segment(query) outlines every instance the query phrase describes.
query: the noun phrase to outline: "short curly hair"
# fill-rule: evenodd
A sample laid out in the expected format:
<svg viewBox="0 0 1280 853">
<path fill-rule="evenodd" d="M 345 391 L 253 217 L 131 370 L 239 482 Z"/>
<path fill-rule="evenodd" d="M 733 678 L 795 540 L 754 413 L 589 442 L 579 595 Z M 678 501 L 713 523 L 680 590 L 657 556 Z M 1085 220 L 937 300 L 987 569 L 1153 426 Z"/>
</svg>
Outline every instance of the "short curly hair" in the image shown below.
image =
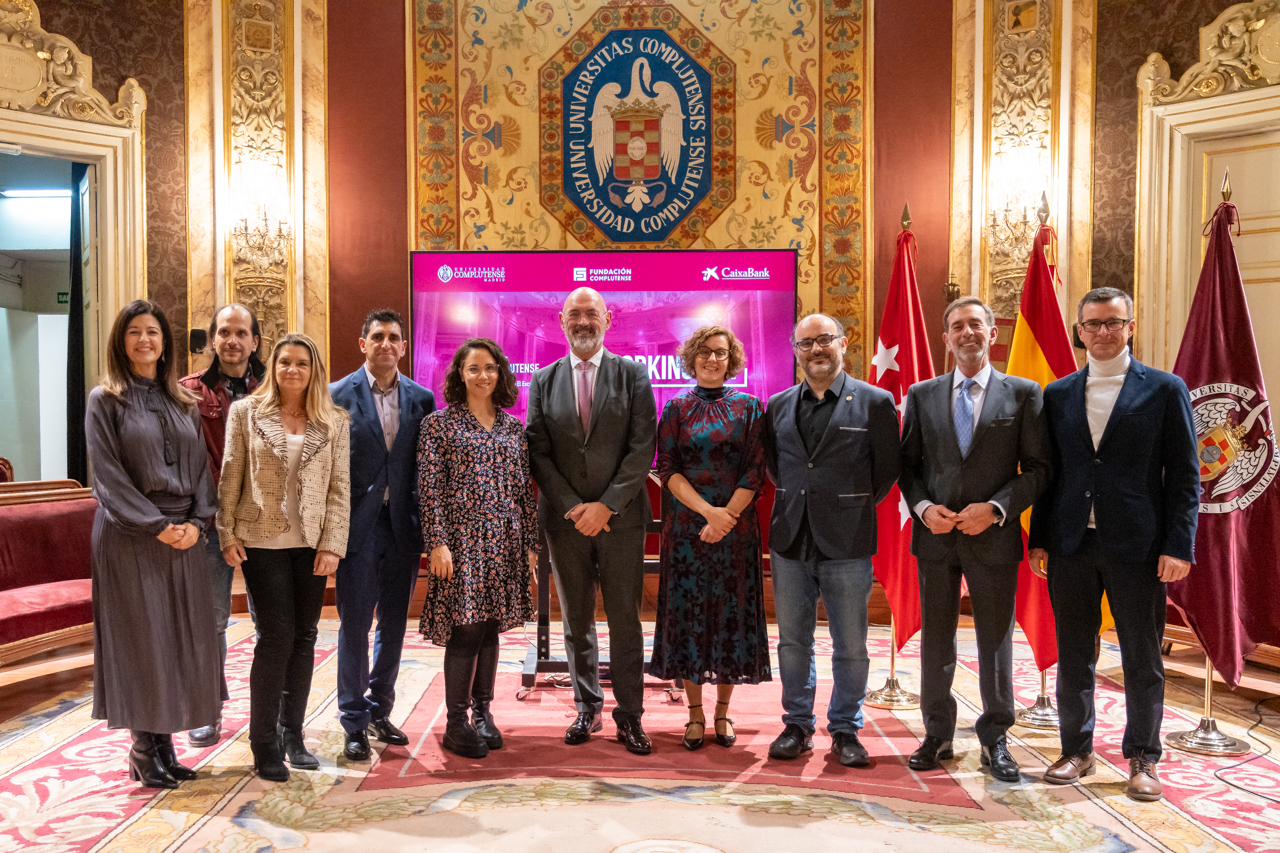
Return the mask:
<svg viewBox="0 0 1280 853">
<path fill-rule="evenodd" d="M 726 381 L 739 374 L 745 366 L 746 361 L 744 348 L 732 331 L 725 327 L 717 325 L 699 327 L 684 343 L 678 353 L 684 372 L 691 377 L 696 377 L 695 362 L 697 352 L 710 338 L 721 335 L 728 340 L 729 357 L 725 375 Z"/>
<path fill-rule="evenodd" d="M 517 401 L 518 387 L 508 360 L 499 345 L 490 338 L 471 338 L 462 344 L 454 354 L 445 379 L 444 397 L 447 404 L 465 404 L 467 399 L 466 385 L 462 377 L 462 365 L 473 350 L 483 349 L 491 355 L 498 366 L 499 376 L 492 398 L 494 406 L 501 409 L 511 408 Z"/>
</svg>

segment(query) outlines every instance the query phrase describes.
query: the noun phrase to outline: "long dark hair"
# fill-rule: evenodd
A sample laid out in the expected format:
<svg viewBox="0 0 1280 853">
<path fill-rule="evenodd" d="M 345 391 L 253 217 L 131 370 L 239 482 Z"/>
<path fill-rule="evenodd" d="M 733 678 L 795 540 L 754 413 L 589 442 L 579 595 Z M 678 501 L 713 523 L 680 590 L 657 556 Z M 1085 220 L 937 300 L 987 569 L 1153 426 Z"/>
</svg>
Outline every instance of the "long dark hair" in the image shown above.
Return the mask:
<svg viewBox="0 0 1280 853">
<path fill-rule="evenodd" d="M 466 387 L 461 374 L 463 364 L 470 353 L 476 349 L 483 349 L 491 355 L 499 368 L 499 377 L 492 396 L 493 403 L 496 408 L 505 409 L 514 406 L 517 400 L 518 388 L 508 360 L 497 343 L 489 338 L 472 338 L 463 343 L 454 354 L 446 376 L 444 393 L 447 404 L 465 404 L 467 399 Z"/>
<path fill-rule="evenodd" d="M 132 384 L 133 369 L 125 347 L 126 331 L 133 320 L 141 316 L 153 316 L 162 331 L 162 350 L 156 366 L 156 385 L 174 402 L 187 411 L 196 401 L 196 397 L 179 383 L 173 336 L 167 318 L 159 305 L 151 300 L 135 300 L 124 307 L 114 321 L 107 344 L 107 354 L 105 374 L 101 384 L 107 394 L 123 399 L 125 390 Z"/>
</svg>

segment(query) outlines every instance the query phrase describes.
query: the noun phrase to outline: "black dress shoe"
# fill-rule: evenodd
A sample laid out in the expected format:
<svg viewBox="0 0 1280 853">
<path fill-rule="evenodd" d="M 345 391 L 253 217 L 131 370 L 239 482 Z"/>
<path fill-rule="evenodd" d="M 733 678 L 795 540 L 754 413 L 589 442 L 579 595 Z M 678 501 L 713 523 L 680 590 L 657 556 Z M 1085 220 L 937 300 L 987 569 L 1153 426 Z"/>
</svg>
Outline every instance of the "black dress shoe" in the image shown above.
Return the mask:
<svg viewBox="0 0 1280 853">
<path fill-rule="evenodd" d="M 346 732 L 343 754 L 346 758 L 355 761 L 366 761 L 370 759 L 370 747 L 367 733 L 363 731 L 356 732 Z"/>
<path fill-rule="evenodd" d="M 1020 782 L 1020 767 L 1009 752 L 1006 738 L 1002 736 L 992 747 L 983 746 L 980 761 L 981 765 L 990 767 L 993 777 L 1000 781 L 1011 782 Z"/>
<path fill-rule="evenodd" d="M 804 752 L 812 750 L 813 744 L 811 736 L 800 726 L 796 724 L 788 724 L 780 735 L 769 745 L 769 758 L 784 760 L 793 760 L 797 758 Z"/>
<path fill-rule="evenodd" d="M 290 773 L 283 760 L 278 738 L 274 740 L 259 743 L 251 742 L 250 746 L 254 760 L 254 769 L 258 776 L 265 780 L 280 783 L 289 781 Z"/>
<path fill-rule="evenodd" d="M 652 745 L 641 724 L 639 716 L 630 714 L 620 715 L 615 720 L 617 729 L 616 736 L 617 741 L 624 744 L 628 752 L 639 755 L 649 755 L 652 751 Z"/>
<path fill-rule="evenodd" d="M 952 741 L 946 740 L 933 736 L 926 736 L 919 747 L 913 752 L 908 761 L 909 769 L 920 771 L 938 768 L 940 760 L 951 760 L 954 756 Z"/>
<path fill-rule="evenodd" d="M 153 733 L 131 729 L 132 747 L 128 755 L 130 769 L 129 778 L 147 788 L 164 789 L 174 789 L 178 787 L 178 782 L 168 771 L 159 754 L 160 747 Z"/>
<path fill-rule="evenodd" d="M 213 725 L 200 727 L 193 729 L 188 732 L 188 741 L 191 746 L 199 748 L 204 748 L 215 745 L 220 741 L 220 726 L 221 720 L 217 719 Z"/>
<path fill-rule="evenodd" d="M 587 711 L 579 712 L 573 724 L 568 727 L 564 736 L 564 742 L 569 745 L 577 745 L 585 743 L 589 740 L 592 733 L 600 732 L 603 727 L 602 721 L 596 713 Z"/>
<path fill-rule="evenodd" d="M 393 745 L 406 745 L 410 742 L 406 735 L 386 718 L 371 720 L 367 731 L 381 742 Z"/>
<path fill-rule="evenodd" d="M 278 724 L 277 729 L 281 749 L 290 765 L 297 769 L 313 770 L 319 768 L 319 761 L 306 747 L 301 729 L 285 726 Z"/>
<path fill-rule="evenodd" d="M 838 732 L 833 735 L 831 752 L 836 754 L 841 764 L 850 767 L 866 767 L 870 765 L 870 758 L 867 751 L 860 741 L 857 734 L 853 732 Z"/>
</svg>

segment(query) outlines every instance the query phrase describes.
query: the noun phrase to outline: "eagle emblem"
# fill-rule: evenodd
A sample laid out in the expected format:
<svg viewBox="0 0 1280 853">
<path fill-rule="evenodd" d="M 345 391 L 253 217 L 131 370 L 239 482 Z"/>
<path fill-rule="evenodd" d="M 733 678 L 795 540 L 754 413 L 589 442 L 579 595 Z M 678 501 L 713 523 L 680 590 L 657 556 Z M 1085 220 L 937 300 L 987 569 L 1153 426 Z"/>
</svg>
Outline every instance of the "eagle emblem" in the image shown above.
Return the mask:
<svg viewBox="0 0 1280 853">
<path fill-rule="evenodd" d="M 1270 402 L 1258 398 L 1255 391 L 1238 386 L 1223 383 L 1199 387 L 1192 393 L 1194 422 L 1197 435 L 1196 449 L 1202 486 L 1202 511 L 1224 512 L 1248 506 L 1269 484 L 1280 466 L 1280 459 L 1277 455 L 1274 433 L 1264 416 Z"/>
<path fill-rule="evenodd" d="M 652 183 L 664 169 L 671 180 L 675 182 L 682 158 L 684 117 L 677 91 L 669 82 L 653 81 L 648 59 L 642 57 L 635 60 L 632 66 L 629 92 L 621 96 L 621 85 L 615 82 L 604 85 L 595 98 L 591 118 L 591 141 L 598 178 L 608 189 L 610 200 L 619 206 L 628 206 L 638 213 L 644 206 L 661 204 L 665 199 L 665 185 Z M 608 181 L 611 169 L 613 181 Z"/>
</svg>

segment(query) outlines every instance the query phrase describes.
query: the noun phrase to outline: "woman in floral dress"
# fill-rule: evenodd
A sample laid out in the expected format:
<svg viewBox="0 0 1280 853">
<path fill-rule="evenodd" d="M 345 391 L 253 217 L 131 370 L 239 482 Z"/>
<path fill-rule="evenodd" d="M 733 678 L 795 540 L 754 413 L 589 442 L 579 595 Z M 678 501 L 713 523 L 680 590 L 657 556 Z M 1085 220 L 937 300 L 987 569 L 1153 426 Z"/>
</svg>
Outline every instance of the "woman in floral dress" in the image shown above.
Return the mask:
<svg viewBox="0 0 1280 853">
<path fill-rule="evenodd" d="M 538 547 L 536 507 L 523 426 L 518 419 L 502 410 L 516 403 L 517 387 L 507 359 L 493 340 L 473 337 L 457 349 L 446 377 L 444 395 L 449 407 L 431 414 L 422 421 L 418 449 L 419 498 L 425 550 L 429 553 L 431 574 L 419 631 L 428 639 L 445 647 L 444 667 L 447 717 L 443 746 L 457 755 L 480 759 L 503 744 L 488 708 L 494 693 L 500 633 L 525 623 L 533 612 L 529 578 Z"/>
<path fill-rule="evenodd" d="M 674 498 L 664 516 L 656 626 L 650 671 L 658 677 L 683 679 L 690 713 L 682 745 L 691 751 L 702 747 L 706 722 L 702 707 L 702 683 L 718 685 L 714 726 L 717 743 L 729 747 L 737 740 L 727 713 L 734 685 L 771 680 L 763 596 L 761 535 L 754 501 L 764 482 L 763 407 L 756 397 L 725 387 L 725 381 L 740 373 L 745 363 L 744 350 L 731 331 L 721 326 L 702 327 L 683 345 L 680 355 L 685 371 L 696 379 L 698 385 L 665 405 L 659 424 L 657 448 L 657 473 Z"/>
</svg>

